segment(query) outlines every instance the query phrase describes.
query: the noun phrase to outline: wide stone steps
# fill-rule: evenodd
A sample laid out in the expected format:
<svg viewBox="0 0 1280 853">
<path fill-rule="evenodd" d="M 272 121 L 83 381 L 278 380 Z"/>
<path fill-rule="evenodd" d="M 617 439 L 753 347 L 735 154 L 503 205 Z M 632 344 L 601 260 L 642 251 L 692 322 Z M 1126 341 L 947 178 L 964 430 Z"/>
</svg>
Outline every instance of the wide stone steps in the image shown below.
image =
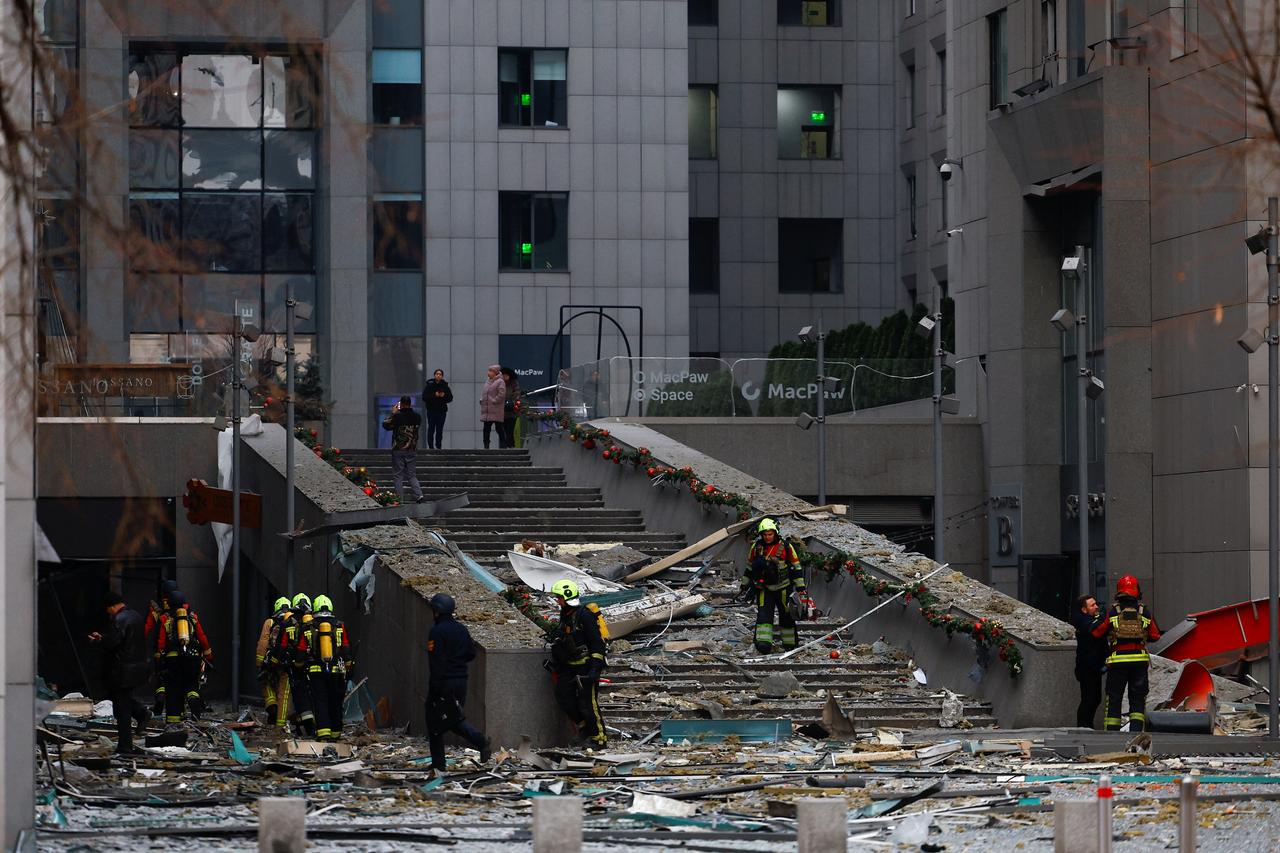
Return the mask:
<svg viewBox="0 0 1280 853">
<path fill-rule="evenodd" d="M 715 716 L 730 720 L 787 718 L 796 726 L 820 720 L 828 692 L 836 695 L 842 709 L 861 731 L 877 727 L 908 729 L 933 728 L 940 724 L 941 692 L 916 682 L 904 662 L 885 657 L 875 660 L 781 660 L 779 655 L 756 663 L 744 663 L 737 653 L 694 651 L 679 655 L 664 655 L 658 664 L 642 647 L 667 627 L 660 624 L 636 631 L 626 637 L 632 652 L 611 654 L 601 691 L 601 705 L 607 724 L 638 735 L 654 730 L 667 718 L 711 718 L 713 703 Z M 785 672 L 795 675 L 802 689 L 786 697 L 766 697 L 759 694 L 760 683 L 767 676 Z M 973 727 L 991 727 L 997 725 L 990 704 L 963 697 L 965 718 Z M 826 620 L 799 624 L 800 642 L 827 635 L 841 625 Z M 743 655 L 755 655 L 750 649 L 745 622 L 742 639 Z M 687 636 L 696 634 L 697 619 L 686 622 Z M 657 649 L 669 633 L 654 640 Z"/>
<path fill-rule="evenodd" d="M 426 520 L 427 525 L 442 529 L 452 542 L 483 565 L 507 567 L 506 552 L 524 539 L 551 544 L 621 543 L 656 557 L 666 556 L 686 546 L 684 535 L 649 531 L 640 511 L 606 508 L 600 489 L 569 486 L 563 468 L 533 465 L 526 450 L 445 450 L 418 450 L 415 471 L 426 496 L 433 499 L 466 492 L 469 502 L 468 507 Z M 366 468 L 370 477 L 380 484 L 390 486 L 393 480 L 390 450 L 347 449 L 342 452 L 347 465 Z"/>
</svg>

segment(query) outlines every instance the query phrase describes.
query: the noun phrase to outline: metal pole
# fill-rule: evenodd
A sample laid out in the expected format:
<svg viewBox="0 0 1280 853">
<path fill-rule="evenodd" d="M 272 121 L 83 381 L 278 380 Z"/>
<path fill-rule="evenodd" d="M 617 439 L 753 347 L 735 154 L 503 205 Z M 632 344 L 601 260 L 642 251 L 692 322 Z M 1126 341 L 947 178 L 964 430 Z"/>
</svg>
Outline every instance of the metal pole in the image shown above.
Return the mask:
<svg viewBox="0 0 1280 853">
<path fill-rule="evenodd" d="M 1088 295 L 1091 275 L 1084 246 L 1076 246 L 1076 252 L 1081 261 L 1081 269 L 1076 281 L 1076 343 L 1077 365 L 1077 446 L 1078 468 L 1078 512 L 1080 559 L 1079 563 L 1080 595 L 1091 594 L 1092 588 L 1089 553 L 1088 418 L 1088 399 L 1086 390 L 1090 375 L 1087 353 L 1088 347 L 1087 322 Z"/>
<path fill-rule="evenodd" d="M 295 304 L 291 278 L 286 285 L 287 322 L 286 333 L 286 495 L 285 503 L 286 533 L 291 532 L 295 525 L 294 465 L 295 423 L 295 372 L 296 368 L 295 345 Z M 295 592 L 295 543 L 291 537 L 286 539 L 286 594 L 292 596 Z"/>
<path fill-rule="evenodd" d="M 1098 853 L 1111 853 L 1113 838 L 1113 790 L 1111 777 L 1107 774 L 1102 774 L 1099 779 L 1096 795 L 1099 813 L 1098 826 Z"/>
<path fill-rule="evenodd" d="M 232 590 L 231 687 L 233 712 L 238 712 L 240 701 L 240 547 L 241 515 L 240 508 L 240 435 L 241 417 L 240 396 L 242 385 L 243 346 L 242 323 L 237 310 L 235 325 L 235 363 L 232 383 L 233 403 L 232 426 L 232 481 L 233 503 L 232 538 Z"/>
<path fill-rule="evenodd" d="M 934 323 L 932 340 L 934 352 L 933 367 L 933 392 L 934 422 L 933 426 L 934 498 L 934 522 L 933 526 L 934 544 L 934 561 L 940 563 L 945 561 L 945 522 L 943 484 L 943 444 L 942 399 L 943 393 L 942 376 L 943 354 L 941 291 L 940 285 L 934 285 Z"/>
<path fill-rule="evenodd" d="M 825 360 L 824 343 L 825 335 L 820 317 L 818 323 L 817 349 L 818 385 L 817 412 L 818 444 L 818 506 L 827 504 L 826 473 L 825 409 Z"/>
<path fill-rule="evenodd" d="M 1179 852 L 1184 853 L 1195 853 L 1196 847 L 1197 809 L 1197 777 L 1191 773 L 1181 779 L 1180 790 L 1179 833 Z"/>
<path fill-rule="evenodd" d="M 1277 638 L 1280 627 L 1280 538 L 1280 446 L 1277 434 L 1280 429 L 1280 341 L 1277 337 L 1280 332 L 1280 238 L 1276 235 L 1280 227 L 1279 202 L 1275 196 L 1268 198 L 1268 241 L 1266 257 L 1268 280 L 1268 391 L 1268 437 L 1269 459 L 1268 494 L 1269 547 L 1268 562 L 1269 632 L 1268 671 L 1269 737 L 1280 738 L 1280 709 L 1277 704 L 1280 687 L 1280 649 Z"/>
</svg>

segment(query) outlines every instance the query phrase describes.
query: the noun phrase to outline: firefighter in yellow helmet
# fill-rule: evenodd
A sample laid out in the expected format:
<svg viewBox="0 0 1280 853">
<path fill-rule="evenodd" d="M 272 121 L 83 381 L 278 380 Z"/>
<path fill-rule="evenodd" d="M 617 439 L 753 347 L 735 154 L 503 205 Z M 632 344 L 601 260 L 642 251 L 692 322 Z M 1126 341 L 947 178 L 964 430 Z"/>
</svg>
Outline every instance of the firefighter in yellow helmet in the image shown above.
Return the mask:
<svg viewBox="0 0 1280 853">
<path fill-rule="evenodd" d="M 742 595 L 757 606 L 757 616 L 754 639 L 756 650 L 764 655 L 772 652 L 775 637 L 773 615 L 776 609 L 778 616 L 778 638 L 785 649 L 797 647 L 796 620 L 787 607 L 792 592 L 803 596 L 807 593 L 804 574 L 794 547 L 782 539 L 776 521 L 765 517 L 757 527 L 757 537 L 750 547 L 747 558 L 747 565 L 742 584 Z"/>
<path fill-rule="evenodd" d="M 594 603 L 583 606 L 576 583 L 561 579 L 552 585 L 551 594 L 560 602 L 561 610 L 551 649 L 552 659 L 550 663 L 557 703 L 578 728 L 581 734 L 597 746 L 607 745 L 606 727 L 600 711 L 598 694 L 600 678 L 606 665 L 605 653 L 608 630 L 598 607 Z"/>
<path fill-rule="evenodd" d="M 257 643 L 256 660 L 259 681 L 262 685 L 264 701 L 268 723 L 273 722 L 282 729 L 286 724 L 288 708 L 288 668 L 284 664 L 277 652 L 280 637 L 285 624 L 292 614 L 290 609 L 291 603 L 289 598 L 281 596 L 273 602 L 273 612 L 263 623 Z"/>
<path fill-rule="evenodd" d="M 349 636 L 344 624 L 334 615 L 332 602 L 327 595 L 319 594 L 313 600 L 313 617 L 302 633 L 298 647 L 304 658 L 314 709 L 317 738 L 324 740 L 339 740 L 343 730 L 343 701 L 345 697 L 348 671 L 351 667 Z"/>
<path fill-rule="evenodd" d="M 308 676 L 307 657 L 302 648 L 304 634 L 313 618 L 311 598 L 304 593 L 298 593 L 292 599 L 289 616 L 285 620 L 274 652 L 287 673 L 292 714 L 289 718 L 294 722 L 299 732 L 308 736 L 316 735 L 316 723 L 311 689 Z"/>
</svg>

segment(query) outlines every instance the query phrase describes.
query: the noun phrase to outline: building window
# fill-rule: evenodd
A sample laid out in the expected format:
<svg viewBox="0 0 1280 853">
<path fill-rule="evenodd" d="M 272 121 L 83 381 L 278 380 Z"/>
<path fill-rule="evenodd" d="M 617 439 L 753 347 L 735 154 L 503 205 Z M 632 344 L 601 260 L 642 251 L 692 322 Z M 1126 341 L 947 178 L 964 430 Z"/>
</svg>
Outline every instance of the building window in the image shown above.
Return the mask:
<svg viewBox="0 0 1280 853">
<path fill-rule="evenodd" d="M 995 109 L 1001 104 L 1009 103 L 1008 81 L 1007 9 L 1003 9 L 987 17 L 989 37 L 989 109 Z"/>
<path fill-rule="evenodd" d="M 777 0 L 777 21 L 780 26 L 839 26 L 840 0 Z"/>
<path fill-rule="evenodd" d="M 906 129 L 915 127 L 915 118 L 918 109 L 917 92 L 916 67 L 913 65 L 906 65 L 905 78 L 907 94 L 907 115 L 905 125 Z"/>
<path fill-rule="evenodd" d="M 370 4 L 372 21 L 371 42 L 372 46 L 378 48 L 414 48 L 422 44 L 423 34 L 423 0 L 375 0 Z"/>
<path fill-rule="evenodd" d="M 948 107 L 947 103 L 948 99 L 947 55 L 945 50 L 938 52 L 936 55 L 938 87 L 938 115 L 946 115 Z"/>
<path fill-rule="evenodd" d="M 315 123 L 319 93 L 319 55 L 299 48 L 275 53 L 255 50 L 222 54 L 198 47 L 183 50 L 165 46 L 132 45 L 126 82 L 128 95 L 129 222 L 126 333 L 224 332 L 237 299 L 254 303 L 261 324 L 274 282 L 293 276 L 310 280 L 316 268 L 314 194 L 317 176 Z"/>
<path fill-rule="evenodd" d="M 500 192 L 499 197 L 499 265 L 503 270 L 565 271 L 568 267 L 568 193 L 556 193 Z"/>
<path fill-rule="evenodd" d="M 1046 81 L 1053 83 L 1057 80 L 1056 65 L 1058 58 L 1058 35 L 1057 0 L 1041 0 L 1041 61 L 1043 65 L 1043 71 L 1042 75 Z"/>
<path fill-rule="evenodd" d="M 563 49 L 517 49 L 505 48 L 498 51 L 499 124 L 503 126 L 538 127 L 559 127 L 567 125 L 567 65 L 568 51 Z"/>
<path fill-rule="evenodd" d="M 841 272 L 842 265 L 843 219 L 779 219 L 779 232 L 778 288 L 781 293 L 815 293 L 838 292 L 842 289 Z"/>
<path fill-rule="evenodd" d="M 378 125 L 421 125 L 423 117 L 422 60 L 421 50 L 389 49 L 373 49 L 372 54 L 372 122 Z"/>
<path fill-rule="evenodd" d="M 378 270 L 419 270 L 423 269 L 424 212 L 421 194 L 415 193 L 374 195 L 372 203 L 373 251 L 373 269 Z"/>
<path fill-rule="evenodd" d="M 911 17 L 917 12 L 917 0 L 904 0 L 905 13 L 903 17 Z"/>
<path fill-rule="evenodd" d="M 717 93 L 715 87 L 700 86 L 689 88 L 689 158 L 694 159 L 715 159 L 717 155 L 717 128 L 718 116 Z"/>
<path fill-rule="evenodd" d="M 687 13 L 687 26 L 718 26 L 718 0 L 688 0 Z"/>
<path fill-rule="evenodd" d="M 918 233 L 917 208 L 917 181 L 915 175 L 906 175 L 907 188 L 908 210 L 909 240 L 917 239 Z"/>
<path fill-rule="evenodd" d="M 690 218 L 689 223 L 689 275 L 690 291 L 696 293 L 714 293 L 719 291 L 719 226 L 717 218 Z"/>
<path fill-rule="evenodd" d="M 1198 12 L 1199 0 L 1170 0 L 1171 30 L 1170 34 L 1171 58 L 1177 58 L 1199 50 L 1199 16 Z"/>
<path fill-rule="evenodd" d="M 778 135 L 778 159 L 834 159 L 839 157 L 839 95 L 837 87 L 797 86 L 780 86 L 777 95 Z"/>
</svg>

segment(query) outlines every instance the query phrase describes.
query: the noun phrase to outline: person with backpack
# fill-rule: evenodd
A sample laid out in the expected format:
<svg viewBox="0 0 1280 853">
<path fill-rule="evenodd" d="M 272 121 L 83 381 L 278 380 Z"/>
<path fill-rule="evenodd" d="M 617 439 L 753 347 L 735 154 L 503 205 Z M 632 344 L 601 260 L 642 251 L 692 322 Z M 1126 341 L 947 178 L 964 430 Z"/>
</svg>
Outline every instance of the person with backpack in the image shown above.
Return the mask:
<svg viewBox="0 0 1280 853">
<path fill-rule="evenodd" d="M 597 747 L 607 746 L 607 733 L 599 705 L 599 682 L 606 665 L 605 657 L 608 629 L 597 604 L 583 604 L 576 583 L 567 579 L 554 582 L 550 592 L 561 604 L 560 620 L 555 630 L 551 650 L 552 660 L 547 664 L 552 673 L 557 703 L 575 724 L 581 734 Z"/>
<path fill-rule="evenodd" d="M 168 597 L 173 611 L 160 616 L 155 656 L 162 662 L 165 678 L 165 702 L 166 724 L 173 725 L 182 723 L 184 702 L 192 718 L 198 720 L 205 707 L 201 694 L 201 683 L 205 664 L 212 661 L 212 649 L 197 613 L 180 590 L 173 590 Z"/>
<path fill-rule="evenodd" d="M 1118 732 L 1121 728 L 1120 708 L 1123 695 L 1128 689 L 1130 730 L 1146 731 L 1145 703 L 1149 688 L 1148 678 L 1150 662 L 1147 643 L 1160 639 L 1161 633 L 1154 619 L 1141 601 L 1141 592 L 1136 577 L 1127 574 L 1117 581 L 1116 601 L 1108 610 L 1107 618 L 1091 631 L 1094 637 L 1107 639 L 1109 650 L 1105 687 L 1104 730 Z"/>
<path fill-rule="evenodd" d="M 757 527 L 757 537 L 750 547 L 747 557 L 747 566 L 742 583 L 742 596 L 758 606 L 754 640 L 756 650 L 762 654 L 770 654 L 774 645 L 774 612 L 777 611 L 778 627 L 777 636 L 784 649 L 797 648 L 796 620 L 788 605 L 793 593 L 802 597 L 808 595 L 803 571 L 795 548 L 781 538 L 777 523 L 772 518 L 764 518 Z"/>
<path fill-rule="evenodd" d="M 263 622 L 256 648 L 256 662 L 258 669 L 258 679 L 262 686 L 267 720 L 282 729 L 286 726 L 288 712 L 289 682 L 287 666 L 276 653 L 285 624 L 291 617 L 291 600 L 282 595 L 273 602 L 273 613 Z"/>
</svg>

